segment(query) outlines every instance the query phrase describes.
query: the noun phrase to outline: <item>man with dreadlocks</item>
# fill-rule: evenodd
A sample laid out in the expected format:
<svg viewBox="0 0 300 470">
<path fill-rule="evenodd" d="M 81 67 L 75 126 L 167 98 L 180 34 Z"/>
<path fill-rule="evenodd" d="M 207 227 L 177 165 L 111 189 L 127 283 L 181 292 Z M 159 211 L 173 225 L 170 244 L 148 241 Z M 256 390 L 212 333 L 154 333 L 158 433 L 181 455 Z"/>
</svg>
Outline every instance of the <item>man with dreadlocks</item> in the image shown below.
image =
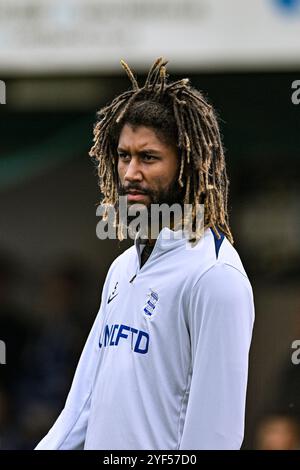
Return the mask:
<svg viewBox="0 0 300 470">
<path fill-rule="evenodd" d="M 200 92 L 190 86 L 188 79 L 167 83 L 165 61 L 160 57 L 150 70 L 144 86 L 140 88 L 127 63 L 121 62 L 132 82 L 132 89 L 120 95 L 99 112 L 99 119 L 94 128 L 94 145 L 89 153 L 97 161 L 104 207 L 116 207 L 114 225 L 118 230 L 119 240 L 124 236 L 118 206 L 121 195 L 126 197 L 129 206 L 138 202 L 140 207 L 147 208 L 157 203 L 191 204 L 194 237 L 173 225 L 161 227 L 156 240 L 149 235 L 145 241 L 137 231 L 134 245 L 118 257 L 110 268 L 103 288 L 101 306 L 81 357 L 65 407 L 55 424 L 37 449 L 239 449 L 243 439 L 249 349 L 251 340 L 254 312 L 251 286 L 239 257 L 232 245 L 233 241 L 228 221 L 227 206 L 228 182 L 221 139 L 215 113 Z M 204 204 L 204 231 L 200 233 L 196 226 L 197 204 Z"/>
</svg>

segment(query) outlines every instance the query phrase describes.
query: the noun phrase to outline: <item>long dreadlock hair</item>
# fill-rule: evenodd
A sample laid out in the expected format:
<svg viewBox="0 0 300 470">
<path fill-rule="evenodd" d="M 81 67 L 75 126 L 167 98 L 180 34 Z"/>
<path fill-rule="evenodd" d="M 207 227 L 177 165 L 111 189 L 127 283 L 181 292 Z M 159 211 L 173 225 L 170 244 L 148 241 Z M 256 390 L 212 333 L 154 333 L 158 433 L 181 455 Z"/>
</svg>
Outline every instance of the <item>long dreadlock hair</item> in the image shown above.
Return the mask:
<svg viewBox="0 0 300 470">
<path fill-rule="evenodd" d="M 94 127 L 94 144 L 88 154 L 97 161 L 100 188 L 103 195 L 101 203 L 104 207 L 104 219 L 107 218 L 107 210 L 108 204 L 118 208 L 118 194 L 117 149 L 118 137 L 124 125 L 132 120 L 132 111 L 139 105 L 145 110 L 148 104 L 156 105 L 160 111 L 165 111 L 167 116 L 164 122 L 164 127 L 158 116 L 150 121 L 146 110 L 143 117 L 148 116 L 142 123 L 140 118 L 137 124 L 151 127 L 167 139 L 171 138 L 178 148 L 179 163 L 178 184 L 184 194 L 183 200 L 184 204 L 192 204 L 192 220 L 194 228 L 196 217 L 196 204 L 204 204 L 204 229 L 211 227 L 219 239 L 221 230 L 233 244 L 233 239 L 229 225 L 227 208 L 228 190 L 229 183 L 226 172 L 224 153 L 217 119 L 213 109 L 200 92 L 191 86 L 187 78 L 172 82 L 167 82 L 166 67 L 167 62 L 160 56 L 151 67 L 143 87 L 139 87 L 138 83 L 127 63 L 120 61 L 132 84 L 132 89 L 123 93 L 115 98 L 109 105 L 101 109 L 97 114 L 98 119 Z M 118 210 L 116 210 L 115 224 L 117 228 L 119 241 L 123 239 Z"/>
</svg>

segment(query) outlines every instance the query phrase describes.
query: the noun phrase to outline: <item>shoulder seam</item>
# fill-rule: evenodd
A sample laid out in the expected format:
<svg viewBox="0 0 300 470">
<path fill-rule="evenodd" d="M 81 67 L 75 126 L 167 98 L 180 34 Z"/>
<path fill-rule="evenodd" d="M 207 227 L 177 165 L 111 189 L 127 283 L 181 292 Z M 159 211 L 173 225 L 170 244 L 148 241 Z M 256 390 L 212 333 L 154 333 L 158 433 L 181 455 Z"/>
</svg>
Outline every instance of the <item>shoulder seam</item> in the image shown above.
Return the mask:
<svg viewBox="0 0 300 470">
<path fill-rule="evenodd" d="M 238 268 L 230 263 L 228 262 L 223 262 L 223 264 L 224 264 L 231 267 L 233 269 L 234 269 L 239 272 L 242 276 L 248 280 L 249 280 L 248 276 Z"/>
<path fill-rule="evenodd" d="M 227 262 L 216 260 L 216 262 L 204 271 L 192 286 L 192 289 L 196 288 L 195 287 L 202 278 L 212 269 L 216 266 L 221 265 L 225 265 L 230 267 L 240 273 L 245 279 L 249 280 L 247 276 L 237 268 L 231 264 Z"/>
</svg>

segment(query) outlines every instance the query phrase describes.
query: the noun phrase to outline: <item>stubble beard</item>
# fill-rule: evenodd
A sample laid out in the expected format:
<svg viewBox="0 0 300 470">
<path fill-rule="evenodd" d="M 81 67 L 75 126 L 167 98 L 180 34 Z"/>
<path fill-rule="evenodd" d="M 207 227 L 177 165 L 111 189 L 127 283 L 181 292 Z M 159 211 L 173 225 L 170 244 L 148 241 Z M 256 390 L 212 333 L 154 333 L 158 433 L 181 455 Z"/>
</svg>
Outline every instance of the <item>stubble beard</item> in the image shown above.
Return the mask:
<svg viewBox="0 0 300 470">
<path fill-rule="evenodd" d="M 147 211 L 148 229 L 148 234 L 152 233 L 151 232 L 151 228 L 153 223 L 151 215 L 151 205 L 160 205 L 165 204 L 170 207 L 174 204 L 179 204 L 183 211 L 183 188 L 180 187 L 177 179 L 166 188 L 161 188 L 157 190 L 148 189 L 143 192 L 143 194 L 147 195 L 149 199 L 149 203 L 147 204 L 127 201 L 128 208 L 134 204 L 138 212 Z M 142 190 L 138 185 L 132 184 L 125 189 L 125 187 L 119 183 L 118 186 L 118 196 L 125 196 L 128 190 L 134 190 L 134 189 L 138 191 Z M 127 213 L 127 222 L 126 220 L 127 229 L 130 224 L 137 216 L 136 215 L 131 215 Z M 154 228 L 154 231 L 158 232 L 165 226 L 162 222 L 162 220 L 158 220 L 159 227 Z M 172 217 L 172 211 L 171 216 L 170 224 L 169 228 L 173 228 L 174 224 L 174 221 Z"/>
</svg>

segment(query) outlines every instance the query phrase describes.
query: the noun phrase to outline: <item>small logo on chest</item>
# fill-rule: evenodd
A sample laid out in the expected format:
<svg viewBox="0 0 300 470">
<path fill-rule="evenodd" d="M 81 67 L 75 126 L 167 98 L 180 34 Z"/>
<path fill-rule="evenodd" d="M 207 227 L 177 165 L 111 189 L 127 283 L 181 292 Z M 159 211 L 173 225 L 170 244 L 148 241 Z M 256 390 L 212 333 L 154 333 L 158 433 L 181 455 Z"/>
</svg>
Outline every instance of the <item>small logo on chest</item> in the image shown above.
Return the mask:
<svg viewBox="0 0 300 470">
<path fill-rule="evenodd" d="M 147 295 L 147 300 L 143 310 L 146 315 L 150 317 L 154 314 L 157 302 L 158 302 L 159 298 L 158 293 L 151 289 Z"/>
</svg>

